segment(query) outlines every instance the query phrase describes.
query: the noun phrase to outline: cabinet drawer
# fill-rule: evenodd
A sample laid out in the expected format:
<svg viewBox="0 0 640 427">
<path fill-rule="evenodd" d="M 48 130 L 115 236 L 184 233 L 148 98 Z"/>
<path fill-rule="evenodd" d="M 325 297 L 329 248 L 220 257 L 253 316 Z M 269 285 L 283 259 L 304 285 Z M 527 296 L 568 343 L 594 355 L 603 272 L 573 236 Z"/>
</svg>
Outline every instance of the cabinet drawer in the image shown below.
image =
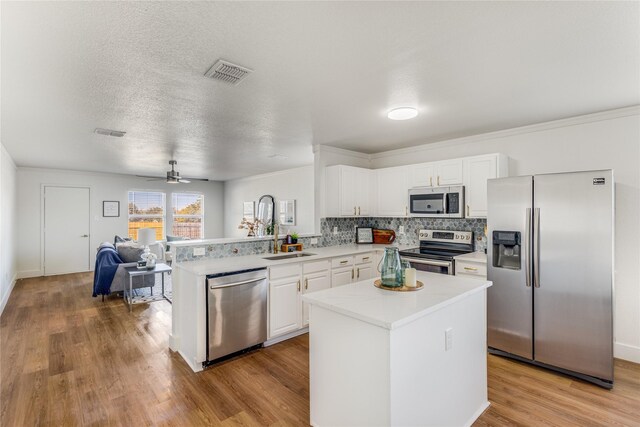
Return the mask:
<svg viewBox="0 0 640 427">
<path fill-rule="evenodd" d="M 295 263 L 286 265 L 270 267 L 270 280 L 294 276 L 300 276 L 300 263 Z"/>
<path fill-rule="evenodd" d="M 361 264 L 371 263 L 374 261 L 374 257 L 373 253 L 369 253 L 359 254 L 355 256 L 355 261 L 356 265 Z"/>
<path fill-rule="evenodd" d="M 487 274 L 487 269 L 486 264 L 482 263 L 478 263 L 462 261 L 456 261 L 455 266 L 455 275 L 468 275 L 477 276 L 482 278 L 486 278 Z"/>
<path fill-rule="evenodd" d="M 308 262 L 303 264 L 303 274 L 307 274 L 322 271 L 329 270 L 331 267 L 331 262 L 328 260 L 322 260 L 318 261 Z"/>
<path fill-rule="evenodd" d="M 344 257 L 340 257 L 334 258 L 331 260 L 331 264 L 332 268 L 337 268 L 349 266 L 352 266 L 354 262 L 354 257 L 352 256 L 348 256 Z"/>
</svg>

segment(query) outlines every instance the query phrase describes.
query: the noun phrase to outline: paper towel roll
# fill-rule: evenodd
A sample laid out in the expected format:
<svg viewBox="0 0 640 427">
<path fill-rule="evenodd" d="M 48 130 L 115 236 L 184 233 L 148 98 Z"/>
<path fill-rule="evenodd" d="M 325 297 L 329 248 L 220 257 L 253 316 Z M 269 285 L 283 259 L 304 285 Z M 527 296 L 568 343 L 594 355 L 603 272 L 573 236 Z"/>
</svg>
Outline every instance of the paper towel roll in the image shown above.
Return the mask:
<svg viewBox="0 0 640 427">
<path fill-rule="evenodd" d="M 407 268 L 405 271 L 405 281 L 404 285 L 408 287 L 415 287 L 417 286 L 416 277 L 416 269 L 414 268 Z"/>
</svg>

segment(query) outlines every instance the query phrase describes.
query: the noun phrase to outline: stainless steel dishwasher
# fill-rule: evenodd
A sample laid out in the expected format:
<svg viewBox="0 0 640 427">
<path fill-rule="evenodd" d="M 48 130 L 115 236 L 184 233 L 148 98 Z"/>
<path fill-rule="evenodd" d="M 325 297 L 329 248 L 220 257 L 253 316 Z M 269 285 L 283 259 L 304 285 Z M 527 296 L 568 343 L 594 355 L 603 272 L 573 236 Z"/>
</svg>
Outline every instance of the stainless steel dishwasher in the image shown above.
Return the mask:
<svg viewBox="0 0 640 427">
<path fill-rule="evenodd" d="M 207 361 L 209 362 L 222 357 L 263 343 L 267 338 L 267 270 L 263 268 L 225 273 L 207 276 Z"/>
</svg>

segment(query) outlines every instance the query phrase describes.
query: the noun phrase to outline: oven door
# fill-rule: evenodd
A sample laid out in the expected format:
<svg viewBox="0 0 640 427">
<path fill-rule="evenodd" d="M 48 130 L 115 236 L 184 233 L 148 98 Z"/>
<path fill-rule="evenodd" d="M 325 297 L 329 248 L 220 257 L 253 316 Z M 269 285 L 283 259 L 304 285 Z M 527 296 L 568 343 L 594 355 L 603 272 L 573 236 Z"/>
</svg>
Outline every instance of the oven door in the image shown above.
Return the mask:
<svg viewBox="0 0 640 427">
<path fill-rule="evenodd" d="M 433 260 L 429 259 L 419 258 L 402 257 L 402 260 L 408 261 L 411 265 L 411 267 L 416 269 L 416 270 L 429 272 L 452 275 L 454 274 L 453 261 Z"/>
</svg>

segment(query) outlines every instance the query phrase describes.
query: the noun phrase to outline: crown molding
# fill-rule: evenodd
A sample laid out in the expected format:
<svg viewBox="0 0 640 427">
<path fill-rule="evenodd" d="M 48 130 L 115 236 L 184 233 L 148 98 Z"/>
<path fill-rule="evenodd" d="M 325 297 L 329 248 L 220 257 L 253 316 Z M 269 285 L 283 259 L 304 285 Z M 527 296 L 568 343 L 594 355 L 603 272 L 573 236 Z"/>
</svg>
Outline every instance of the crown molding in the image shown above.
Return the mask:
<svg viewBox="0 0 640 427">
<path fill-rule="evenodd" d="M 315 154 L 319 152 L 325 152 L 337 154 L 369 160 L 371 159 L 371 155 L 365 153 L 348 150 L 327 145 L 315 144 L 317 145 L 313 145 L 313 153 Z"/>
<path fill-rule="evenodd" d="M 620 118 L 637 115 L 640 115 L 640 105 L 635 105 L 627 107 L 568 118 L 497 131 L 458 138 L 445 140 L 409 147 L 385 151 L 369 155 L 372 160 L 382 158 L 409 153 L 414 153 L 418 151 L 428 151 L 444 147 L 467 144 L 492 139 L 496 139 L 566 127 Z"/>
</svg>

